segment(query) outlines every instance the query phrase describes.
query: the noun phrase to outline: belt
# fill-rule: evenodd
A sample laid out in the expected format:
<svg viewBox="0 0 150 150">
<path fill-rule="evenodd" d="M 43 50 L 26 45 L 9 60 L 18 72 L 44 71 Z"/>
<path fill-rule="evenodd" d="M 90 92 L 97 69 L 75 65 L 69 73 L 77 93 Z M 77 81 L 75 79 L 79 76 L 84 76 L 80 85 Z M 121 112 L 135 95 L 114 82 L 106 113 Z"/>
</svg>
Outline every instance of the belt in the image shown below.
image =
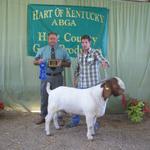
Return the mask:
<svg viewBox="0 0 150 150">
<path fill-rule="evenodd" d="M 57 73 L 46 73 L 46 75 L 51 76 L 56 76 L 61 75 L 61 72 Z"/>
</svg>

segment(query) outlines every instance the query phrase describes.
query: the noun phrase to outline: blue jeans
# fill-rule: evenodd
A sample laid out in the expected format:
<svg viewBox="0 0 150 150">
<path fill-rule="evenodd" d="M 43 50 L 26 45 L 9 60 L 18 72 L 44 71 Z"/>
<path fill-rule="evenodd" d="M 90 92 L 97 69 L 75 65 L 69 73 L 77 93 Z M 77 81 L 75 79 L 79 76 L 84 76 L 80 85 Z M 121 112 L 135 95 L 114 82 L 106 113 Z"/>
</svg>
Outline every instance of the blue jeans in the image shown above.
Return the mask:
<svg viewBox="0 0 150 150">
<path fill-rule="evenodd" d="M 77 126 L 80 122 L 80 116 L 78 115 L 73 115 L 71 119 L 71 125 L 72 127 Z M 95 130 L 97 130 L 100 126 L 98 122 L 96 122 L 94 126 Z"/>
<path fill-rule="evenodd" d="M 80 116 L 78 115 L 73 115 L 71 119 L 71 122 L 72 126 L 77 126 L 80 122 Z"/>
</svg>

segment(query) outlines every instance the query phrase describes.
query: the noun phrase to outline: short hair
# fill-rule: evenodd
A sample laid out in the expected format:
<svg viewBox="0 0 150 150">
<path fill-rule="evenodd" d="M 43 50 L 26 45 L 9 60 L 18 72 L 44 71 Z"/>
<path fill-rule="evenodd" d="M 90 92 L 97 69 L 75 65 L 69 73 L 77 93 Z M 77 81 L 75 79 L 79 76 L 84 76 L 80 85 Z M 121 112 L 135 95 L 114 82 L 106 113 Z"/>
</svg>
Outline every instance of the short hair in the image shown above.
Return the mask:
<svg viewBox="0 0 150 150">
<path fill-rule="evenodd" d="M 91 41 L 91 39 L 89 35 L 83 35 L 81 38 L 81 42 L 83 39 L 87 39 L 90 43 Z"/>
<path fill-rule="evenodd" d="M 56 35 L 57 37 L 57 33 L 55 32 L 50 32 L 49 31 L 48 36 L 52 35 Z"/>
</svg>

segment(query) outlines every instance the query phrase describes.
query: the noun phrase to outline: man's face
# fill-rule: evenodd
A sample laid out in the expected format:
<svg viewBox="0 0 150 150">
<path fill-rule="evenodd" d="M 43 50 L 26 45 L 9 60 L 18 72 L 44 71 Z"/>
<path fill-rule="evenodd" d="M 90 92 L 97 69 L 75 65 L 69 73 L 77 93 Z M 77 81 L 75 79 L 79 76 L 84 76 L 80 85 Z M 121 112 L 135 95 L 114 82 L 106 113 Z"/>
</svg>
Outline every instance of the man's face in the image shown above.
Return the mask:
<svg viewBox="0 0 150 150">
<path fill-rule="evenodd" d="M 88 50 L 90 47 L 90 41 L 87 39 L 82 39 L 81 43 L 82 45 L 82 49 L 84 50 Z"/>
<path fill-rule="evenodd" d="M 57 43 L 58 39 L 56 35 L 54 34 L 50 34 L 48 37 L 48 42 L 50 46 L 55 46 Z"/>
</svg>

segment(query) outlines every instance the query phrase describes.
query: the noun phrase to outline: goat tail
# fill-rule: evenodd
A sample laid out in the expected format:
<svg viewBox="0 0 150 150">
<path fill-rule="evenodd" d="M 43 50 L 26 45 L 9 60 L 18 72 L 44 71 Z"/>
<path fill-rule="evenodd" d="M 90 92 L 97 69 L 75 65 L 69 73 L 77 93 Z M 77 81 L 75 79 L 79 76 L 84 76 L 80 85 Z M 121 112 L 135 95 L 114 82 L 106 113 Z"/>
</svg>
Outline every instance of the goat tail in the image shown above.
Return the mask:
<svg viewBox="0 0 150 150">
<path fill-rule="evenodd" d="M 46 90 L 49 95 L 51 92 L 50 88 L 50 84 L 51 83 L 47 82 Z"/>
</svg>

